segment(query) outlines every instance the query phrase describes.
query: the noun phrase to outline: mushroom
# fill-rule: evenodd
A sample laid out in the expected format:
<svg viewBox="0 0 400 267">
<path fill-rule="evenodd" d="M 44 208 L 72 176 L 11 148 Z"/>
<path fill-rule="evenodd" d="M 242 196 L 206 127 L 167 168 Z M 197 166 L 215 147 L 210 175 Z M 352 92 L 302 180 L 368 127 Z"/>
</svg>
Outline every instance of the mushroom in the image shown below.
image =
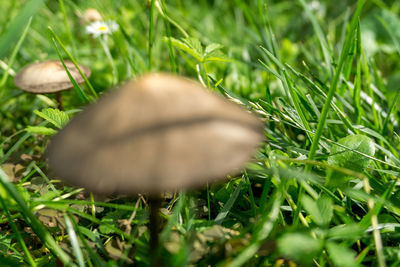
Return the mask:
<svg viewBox="0 0 400 267">
<path fill-rule="evenodd" d="M 83 25 L 92 22 L 99 21 L 103 20 L 103 18 L 99 11 L 93 8 L 89 8 L 84 10 L 83 14 L 82 15 L 79 11 L 78 15 L 79 15 L 81 19 L 80 22 Z"/>
<path fill-rule="evenodd" d="M 50 168 L 61 178 L 71 184 L 81 186 L 94 193 L 103 194 L 117 193 L 134 195 L 140 193 L 144 193 L 150 196 L 150 230 L 151 234 L 150 247 L 154 250 L 158 244 L 157 234 L 158 209 L 160 202 L 160 194 L 167 191 L 198 188 L 210 182 L 225 180 L 228 174 L 234 174 L 240 171 L 251 158 L 263 138 L 263 124 L 259 119 L 239 106 L 215 94 L 206 91 L 204 87 L 190 80 L 164 74 L 149 74 L 136 81 L 132 81 L 106 96 L 73 118 L 68 125 L 53 137 L 47 150 Z"/>
<path fill-rule="evenodd" d="M 102 16 L 96 9 L 92 8 L 89 8 L 84 11 L 84 16 L 86 20 L 92 22 L 97 21 L 101 21 L 103 19 Z"/>
<path fill-rule="evenodd" d="M 14 79 L 14 82 L 17 87 L 27 92 L 37 94 L 56 93 L 56 98 L 60 109 L 63 109 L 60 91 L 71 89 L 73 86 L 65 69 L 61 61 L 57 60 L 48 60 L 37 63 L 30 64 L 26 66 L 18 72 Z M 71 61 L 65 60 L 64 62 L 73 79 L 79 84 L 84 82 L 83 78 L 76 67 Z M 82 65 L 78 65 L 86 77 L 90 76 L 91 72 L 89 68 Z"/>
</svg>

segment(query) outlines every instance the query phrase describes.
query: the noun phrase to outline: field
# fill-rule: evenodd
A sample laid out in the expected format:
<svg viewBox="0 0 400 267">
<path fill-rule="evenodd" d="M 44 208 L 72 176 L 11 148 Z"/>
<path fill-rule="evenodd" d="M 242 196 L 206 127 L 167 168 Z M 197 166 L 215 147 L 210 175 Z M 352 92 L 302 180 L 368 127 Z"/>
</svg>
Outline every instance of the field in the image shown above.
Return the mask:
<svg viewBox="0 0 400 267">
<path fill-rule="evenodd" d="M 346 266 L 400 266 L 400 134 L 400 1 L 392 0 L 311 0 L 129 0 L 17 0 L 0 2 L 0 266 Z M 263 126 L 263 142 L 243 169 L 235 175 L 222 175 L 224 179 L 193 190 L 176 190 L 158 195 L 160 209 L 149 209 L 155 199 L 145 194 L 96 194 L 65 182 L 49 168 L 48 149 L 53 137 L 89 105 L 93 104 L 125 84 L 151 72 L 169 73 L 194 80 L 208 91 L 235 103 L 258 117 Z M 51 59 L 88 67 L 91 74 L 70 76 L 73 88 L 59 93 L 30 93 L 20 90 L 17 73 L 26 65 Z M 112 130 L 112 114 L 104 117 L 104 131 Z M 238 151 L 221 160 L 222 165 L 242 152 Z M 197 146 L 187 139 L 187 149 Z M 61 65 L 65 76 L 66 65 Z"/>
</svg>

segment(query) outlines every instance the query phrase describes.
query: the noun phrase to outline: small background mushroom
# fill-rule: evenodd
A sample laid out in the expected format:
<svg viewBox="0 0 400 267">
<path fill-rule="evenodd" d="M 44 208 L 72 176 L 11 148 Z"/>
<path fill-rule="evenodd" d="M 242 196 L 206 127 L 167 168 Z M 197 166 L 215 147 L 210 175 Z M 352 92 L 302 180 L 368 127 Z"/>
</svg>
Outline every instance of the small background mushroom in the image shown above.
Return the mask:
<svg viewBox="0 0 400 267">
<path fill-rule="evenodd" d="M 84 11 L 83 15 L 81 15 L 81 24 L 83 25 L 89 22 L 92 22 L 99 21 L 103 20 L 102 15 L 96 9 L 92 8 L 89 8 Z"/>
<path fill-rule="evenodd" d="M 56 93 L 56 98 L 60 109 L 63 109 L 62 101 L 60 91 L 67 90 L 73 88 L 73 86 L 65 69 L 61 61 L 57 60 L 49 60 L 41 62 L 30 64 L 26 66 L 18 72 L 14 79 L 14 82 L 17 87 L 29 93 L 39 94 Z M 64 62 L 73 79 L 79 84 L 84 82 L 84 79 L 71 61 L 65 60 Z M 89 68 L 82 65 L 78 65 L 86 77 L 90 77 L 91 72 Z"/>
</svg>

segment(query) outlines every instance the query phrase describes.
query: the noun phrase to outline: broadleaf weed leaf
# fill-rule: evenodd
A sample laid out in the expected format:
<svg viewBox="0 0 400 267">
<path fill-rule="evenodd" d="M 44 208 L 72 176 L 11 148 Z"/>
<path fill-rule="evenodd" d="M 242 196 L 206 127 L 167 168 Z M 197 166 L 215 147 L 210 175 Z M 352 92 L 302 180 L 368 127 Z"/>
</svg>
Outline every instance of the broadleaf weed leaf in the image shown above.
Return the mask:
<svg viewBox="0 0 400 267">
<path fill-rule="evenodd" d="M 69 116 L 65 112 L 58 109 L 48 108 L 46 108 L 41 111 L 35 110 L 34 113 L 40 117 L 44 119 L 56 127 L 60 129 L 67 124 L 69 120 Z"/>
<path fill-rule="evenodd" d="M 313 257 L 319 254 L 322 248 L 322 241 L 314 238 L 310 235 L 306 233 L 286 233 L 278 239 L 278 248 L 281 253 L 287 257 L 306 264 L 307 265 L 311 263 Z"/>
<path fill-rule="evenodd" d="M 372 157 L 375 153 L 375 148 L 373 140 L 366 136 L 357 134 L 358 135 L 351 135 L 341 139 L 337 143 L 341 145 L 336 144 L 332 146 L 329 158 L 328 159 L 328 164 L 349 169 L 355 171 L 359 172 L 363 172 L 370 163 L 370 159 L 362 154 L 365 154 Z"/>
<path fill-rule="evenodd" d="M 327 161 L 329 165 L 337 166 L 357 172 L 361 173 L 367 168 L 371 161 L 371 160 L 368 156 L 374 156 L 375 152 L 375 147 L 374 143 L 372 139 L 364 135 L 356 134 L 358 135 L 351 135 L 340 139 L 337 143 L 332 146 L 330 154 Z M 347 176 L 342 173 L 335 171 L 331 171 L 328 175 L 327 183 L 331 186 L 335 186 L 342 187 L 346 185 L 353 177 Z"/>
</svg>

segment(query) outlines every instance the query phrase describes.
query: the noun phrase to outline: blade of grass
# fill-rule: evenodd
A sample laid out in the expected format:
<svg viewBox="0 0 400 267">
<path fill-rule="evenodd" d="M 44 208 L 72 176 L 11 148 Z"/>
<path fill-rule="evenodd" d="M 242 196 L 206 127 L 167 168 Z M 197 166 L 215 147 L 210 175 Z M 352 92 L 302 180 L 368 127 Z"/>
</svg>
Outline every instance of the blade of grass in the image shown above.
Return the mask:
<svg viewBox="0 0 400 267">
<path fill-rule="evenodd" d="M 94 266 L 98 267 L 99 266 L 103 266 L 105 265 L 101 264 L 101 260 L 100 258 L 93 250 L 89 245 L 86 240 L 81 231 L 73 216 L 70 212 L 67 212 L 69 218 L 73 226 L 73 227 L 78 235 L 87 252 L 89 253 L 90 257 L 93 261 L 94 262 Z"/>
<path fill-rule="evenodd" d="M 164 23 L 167 35 L 167 41 L 169 52 L 169 57 L 170 61 L 171 69 L 173 73 L 177 73 L 178 71 L 177 66 L 177 62 L 175 56 L 173 47 L 171 39 L 171 30 L 170 21 L 168 20 L 167 11 L 165 4 L 163 0 L 161 0 L 156 2 L 156 6 L 158 7 L 159 11 L 162 16 L 164 20 Z"/>
<path fill-rule="evenodd" d="M 329 90 L 327 94 L 326 100 L 322 109 L 320 119 L 317 125 L 314 137 L 312 141 L 308 156 L 309 161 L 313 159 L 317 150 L 320 138 L 321 138 L 322 134 L 331 104 L 334 95 L 337 90 L 343 66 L 348 56 L 351 45 L 355 37 L 356 28 L 357 28 L 362 9 L 366 1 L 367 0 L 359 0 L 355 11 L 352 18 L 349 29 L 346 36 L 340 56 L 338 64 L 331 82 Z M 302 200 L 304 192 L 303 187 L 300 187 L 298 195 L 298 205 L 294 215 L 295 222 L 299 221 L 299 215 L 302 208 Z M 310 165 L 306 165 L 305 170 L 308 171 L 313 167 Z"/>
<path fill-rule="evenodd" d="M 48 207 L 66 206 L 66 205 L 70 204 L 77 205 L 81 205 L 85 206 L 90 205 L 88 206 L 95 204 L 95 205 L 101 207 L 105 207 L 120 210 L 130 211 L 134 211 L 136 209 L 130 205 L 118 204 L 109 203 L 103 202 L 95 202 L 83 200 L 66 199 L 68 200 L 57 198 L 53 199 L 50 201 L 46 201 L 38 200 L 40 201 L 35 201 L 35 205 L 44 205 Z"/>
<path fill-rule="evenodd" d="M 268 237 L 274 227 L 279 216 L 280 206 L 284 199 L 283 187 L 282 185 L 278 188 L 277 188 L 270 200 L 270 208 L 269 212 L 262 216 L 261 220 L 257 223 L 260 227 L 254 235 L 255 237 L 251 244 L 244 249 L 239 255 L 235 257 L 232 261 L 226 262 L 226 264 L 221 264 L 221 266 L 239 267 L 243 265 L 251 259 L 256 254 L 262 243 L 262 241 Z"/>
<path fill-rule="evenodd" d="M 239 0 L 235 0 L 236 5 L 241 9 L 243 13 L 250 25 L 253 29 L 259 36 L 262 41 L 264 46 L 265 46 L 269 49 L 273 49 L 273 45 L 270 40 L 268 40 L 266 33 L 264 29 L 264 26 L 259 23 L 255 18 L 258 18 L 257 14 L 254 14 L 253 11 L 247 1 Z M 269 25 L 268 18 L 263 17 L 265 23 L 265 19 L 268 23 L 268 27 Z M 272 34 L 272 31 L 268 32 Z M 271 34 L 269 37 L 271 38 Z"/>
<path fill-rule="evenodd" d="M 356 72 L 354 87 L 353 94 L 353 104 L 354 106 L 356 119 L 355 120 L 356 124 L 360 124 L 361 122 L 361 118 L 363 111 L 363 110 L 361 106 L 361 96 L 360 98 L 362 84 L 361 63 L 361 33 L 360 24 L 359 22 L 357 27 L 356 48 L 356 57 L 357 61 Z"/>
<path fill-rule="evenodd" d="M 37 265 L 29 251 L 20 233 L 9 212 L 6 204 L 1 196 L 0 197 L 0 203 L 2 208 L 6 214 L 8 221 L 9 225 L 10 223 L 11 228 L 16 236 L 16 238 L 18 242 L 23 250 L 29 264 L 34 267 L 37 266 Z"/>
<path fill-rule="evenodd" d="M 309 86 L 309 87 L 317 92 L 317 94 L 326 99 L 326 93 L 313 81 L 300 72 L 298 72 L 288 65 L 286 65 L 295 75 L 305 82 L 305 84 Z M 349 118 L 332 100 L 331 105 L 331 106 L 335 111 L 341 120 L 352 132 L 356 132 L 356 129 L 353 127 Z M 318 110 L 319 116 L 319 120 L 320 118 L 320 114 Z"/>
<path fill-rule="evenodd" d="M 246 171 L 245 170 L 244 174 L 246 181 L 250 198 L 250 203 L 252 212 L 252 216 L 255 218 L 257 213 L 256 210 L 257 207 L 256 206 L 253 191 L 252 189 L 250 180 L 248 175 Z"/>
<path fill-rule="evenodd" d="M 216 215 L 215 221 L 217 224 L 221 224 L 226 217 L 233 206 L 233 205 L 240 193 L 241 189 L 243 185 L 244 180 L 244 176 L 243 176 L 239 184 L 234 191 L 231 196 L 225 204 L 222 209 L 217 216 Z"/>
<path fill-rule="evenodd" d="M 323 131 L 329 110 L 335 92 L 336 92 L 338 85 L 341 71 L 346 58 L 347 58 L 350 47 L 351 42 L 354 37 L 354 33 L 358 23 L 361 12 L 366 0 L 359 0 L 350 25 L 342 50 L 339 61 L 334 74 L 327 96 L 326 100 L 322 109 L 321 114 L 320 120 L 318 123 L 314 138 L 308 155 L 308 159 L 313 159 L 315 155 L 316 151 L 318 147 L 318 143 Z"/>
<path fill-rule="evenodd" d="M 51 190 L 57 194 L 59 197 L 60 195 L 60 193 L 58 191 L 50 181 L 49 179 L 43 171 L 34 163 L 33 162 L 33 166 L 34 168 L 45 181 L 49 186 Z"/>
<path fill-rule="evenodd" d="M 261 47 L 261 48 L 268 57 L 276 66 L 279 70 L 280 76 L 284 76 L 284 79 L 281 79 L 284 88 L 288 96 L 290 96 L 289 100 L 290 100 L 292 104 L 295 108 L 297 114 L 301 121 L 301 126 L 306 129 L 306 133 L 309 139 L 309 140 L 313 140 L 314 135 L 309 125 L 307 120 L 301 107 L 299 98 L 292 86 L 288 75 L 287 74 L 286 67 L 280 62 L 280 58 L 275 56 L 265 48 Z M 298 195 L 298 203 L 297 209 L 294 210 L 293 219 L 293 224 L 297 225 L 302 216 L 300 215 L 301 207 L 301 200 L 304 193 L 305 187 L 310 194 L 309 185 L 303 181 L 300 183 Z M 274 47 L 277 46 L 276 41 L 272 39 L 272 44 L 275 44 Z M 270 33 L 273 38 L 273 34 L 274 33 L 270 32 Z M 275 53 L 279 55 L 278 51 Z"/>
<path fill-rule="evenodd" d="M 82 251 L 78 242 L 78 240 L 72 221 L 71 223 L 71 219 L 64 213 L 64 220 L 66 225 L 66 229 L 68 233 L 68 238 L 71 244 L 73 253 L 74 254 L 76 259 L 77 259 L 78 265 L 80 267 L 84 267 L 85 265 L 85 263 Z"/>
<path fill-rule="evenodd" d="M 334 144 L 352 151 L 358 154 L 368 158 L 374 161 L 374 162 L 378 162 L 385 165 L 397 170 L 400 170 L 400 160 L 395 157 L 394 156 L 391 152 L 381 147 L 380 147 L 376 144 L 377 147 L 381 150 L 388 156 L 389 160 L 391 160 L 395 162 L 395 164 L 393 164 L 389 162 L 378 159 L 378 158 L 367 155 L 356 150 L 352 150 L 347 147 L 332 140 L 328 138 L 321 136 L 321 138 L 331 144 Z M 272 117 L 273 120 L 292 127 L 300 129 L 303 131 L 308 131 L 304 128 L 302 128 L 298 126 L 298 125 L 288 121 L 282 120 L 278 117 Z M 314 194 L 310 194 L 311 196 Z"/>
<path fill-rule="evenodd" d="M 399 40 L 397 40 L 396 34 L 391 31 L 389 27 L 387 22 L 381 17 L 378 17 L 378 20 L 385 29 L 391 38 L 396 49 L 398 54 L 400 55 L 400 45 Z"/>
<path fill-rule="evenodd" d="M 262 215 L 265 211 L 266 204 L 267 198 L 268 195 L 271 189 L 272 183 L 270 179 L 267 179 L 265 178 L 263 186 L 263 189 L 261 194 L 259 207 Z"/>
<path fill-rule="evenodd" d="M 131 37 L 126 31 L 124 26 L 123 23 L 118 20 L 118 23 L 120 27 L 120 31 L 122 35 L 128 46 L 132 52 L 133 60 L 129 60 L 129 63 L 133 66 L 131 66 L 137 73 L 141 73 L 146 71 L 148 67 L 143 55 L 140 50 L 138 50 L 135 46 L 134 42 Z"/>
<path fill-rule="evenodd" d="M 47 28 L 52 38 L 54 38 L 53 42 L 56 44 L 58 43 L 63 50 L 71 61 L 72 61 L 74 65 L 77 69 L 82 77 L 89 88 L 91 92 L 95 98 L 96 100 L 98 97 L 98 96 L 92 85 L 88 79 L 84 74 L 77 63 L 75 59 L 69 52 L 59 38 L 54 32 L 51 27 L 49 27 Z M 58 47 L 56 46 L 55 46 L 57 50 L 58 52 Z M 54 42 L 57 41 L 57 43 Z"/>
<path fill-rule="evenodd" d="M 68 22 L 68 17 L 66 13 L 64 2 L 64 0 L 58 0 L 59 5 L 61 13 L 62 13 L 63 17 L 64 26 L 66 33 L 67 36 L 71 45 L 72 54 L 75 55 L 76 55 L 76 48 L 74 40 L 72 36 L 70 28 Z"/>
<path fill-rule="evenodd" d="M 381 133 L 382 136 L 385 136 L 387 131 L 388 124 L 390 120 L 390 118 L 393 112 L 395 107 L 396 107 L 399 105 L 400 93 L 400 87 L 397 91 L 392 103 L 390 107 L 384 122 L 383 125 Z"/>
<path fill-rule="evenodd" d="M 181 192 L 179 196 L 179 199 L 177 204 L 174 209 L 173 214 L 169 219 L 163 230 L 160 235 L 160 239 L 161 243 L 162 243 L 166 242 L 171 232 L 172 228 L 177 222 L 180 214 L 184 205 L 186 196 L 185 193 Z"/>
<path fill-rule="evenodd" d="M 356 43 L 354 40 L 351 44 L 351 47 L 349 51 L 349 54 L 344 64 L 343 69 L 342 75 L 344 80 L 349 80 L 350 78 L 351 73 L 353 65 L 354 58 L 355 56 Z M 343 45 L 345 38 L 346 34 L 346 30 L 348 26 L 350 17 L 350 9 L 349 7 L 346 11 L 345 17 L 343 25 L 341 32 L 340 40 L 339 44 Z M 343 97 L 346 89 L 346 84 L 343 83 L 340 87 L 339 90 L 338 94 Z M 339 101 L 338 105 L 341 106 L 341 104 Z"/>
<path fill-rule="evenodd" d="M 102 47 L 105 53 L 107 59 L 112 69 L 112 85 L 113 85 L 117 84 L 118 80 L 118 71 L 113 58 L 110 50 L 108 44 L 108 36 L 106 35 L 102 36 L 100 36 L 99 40 Z"/>
<path fill-rule="evenodd" d="M 154 16 L 155 0 L 150 0 L 149 20 L 149 26 L 148 45 L 148 70 L 151 71 L 152 71 L 153 66 L 152 65 L 153 46 L 154 38 Z"/>
<path fill-rule="evenodd" d="M 23 8 L 18 14 L 10 23 L 8 27 L 4 33 L 0 37 L 0 58 L 3 58 L 8 52 L 9 48 L 13 46 L 14 42 L 18 39 L 31 17 L 35 15 L 38 10 L 43 6 L 46 0 L 31 0 L 24 4 Z"/>
<path fill-rule="evenodd" d="M 13 153 L 22 145 L 24 141 L 28 139 L 31 135 L 31 133 L 27 132 L 20 138 L 18 140 L 4 155 L 0 160 L 0 164 L 4 163 L 11 155 Z"/>
<path fill-rule="evenodd" d="M 316 34 L 322 50 L 326 67 L 330 77 L 332 74 L 332 70 L 330 60 L 330 54 L 328 44 L 323 31 L 316 18 L 313 13 L 312 13 L 308 4 L 303 0 L 298 0 L 302 6 L 313 27 Z"/>
<path fill-rule="evenodd" d="M 69 207 L 67 207 L 66 211 L 70 212 L 79 216 L 90 221 L 99 225 L 102 225 L 103 223 L 102 221 L 90 215 L 73 208 Z M 118 234 L 122 237 L 126 239 L 134 242 L 138 244 L 144 245 L 145 244 L 141 241 L 127 234 L 123 231 L 118 228 L 111 225 L 108 225 L 108 229 L 109 228 L 113 231 Z"/>
<path fill-rule="evenodd" d="M 281 63 L 279 58 L 276 58 L 273 54 L 263 47 L 261 47 L 261 48 L 266 55 L 267 55 L 269 59 L 273 61 L 275 65 L 279 68 L 280 75 L 276 74 L 278 78 L 282 81 L 283 85 L 286 90 L 295 109 L 297 114 L 301 120 L 302 126 L 309 131 L 305 133 L 311 140 L 313 136 L 312 131 L 301 107 L 300 99 L 294 89 L 289 77 L 287 73 L 286 66 Z M 272 71 L 265 63 L 261 62 L 264 66 L 268 68 Z"/>
<path fill-rule="evenodd" d="M 365 76 L 365 80 L 367 92 L 368 93 L 370 98 L 371 98 L 371 106 L 374 124 L 376 128 L 376 130 L 381 129 L 381 116 L 378 116 L 377 111 L 375 98 L 374 93 L 372 86 L 369 69 L 368 62 L 362 44 L 361 40 L 360 42 L 361 62 L 361 63 L 361 67 L 363 72 Z"/>
<path fill-rule="evenodd" d="M 286 87 L 287 87 L 294 104 L 297 113 L 300 118 L 303 125 L 302 126 L 307 130 L 306 134 L 311 140 L 313 137 L 312 131 L 307 119 L 301 107 L 300 99 L 294 89 L 286 70 L 282 70 L 285 78 Z"/>
<path fill-rule="evenodd" d="M 161 2 L 161 6 L 160 7 L 159 2 L 156 2 L 156 6 L 159 10 L 160 14 L 167 20 L 168 20 L 169 23 L 175 27 L 183 34 L 184 38 L 189 38 L 189 34 L 185 31 L 181 25 L 171 18 L 167 12 L 164 1 L 159 1 Z"/>
<path fill-rule="evenodd" d="M 7 10 L 3 10 L 6 11 L 3 13 L 7 15 L 6 16 L 0 19 L 2 20 L 0 23 L 0 34 L 1 36 L 4 32 L 4 31 L 8 25 L 8 22 L 12 21 L 12 18 L 11 18 L 14 13 L 14 11 L 17 7 L 18 2 L 16 1 L 11 1 L 10 0 L 9 5 Z"/>
<path fill-rule="evenodd" d="M 383 250 L 382 239 L 379 231 L 378 224 L 378 212 L 375 213 L 374 206 L 375 205 L 374 201 L 371 197 L 368 201 L 368 206 L 370 210 L 371 212 L 372 210 L 371 217 L 371 223 L 373 230 L 373 234 L 375 245 L 375 249 L 377 258 L 377 262 L 379 267 L 386 267 L 385 259 Z M 370 186 L 369 181 L 366 177 L 363 181 L 364 183 L 364 189 L 366 193 L 370 195 L 371 191 L 371 187 Z"/>
<path fill-rule="evenodd" d="M 72 84 L 74 89 L 80 98 L 83 103 L 85 103 L 89 102 L 89 100 L 87 96 L 80 86 L 77 83 L 66 66 L 61 54 L 59 50 L 56 42 L 54 38 L 52 38 L 53 43 L 55 47 L 60 60 Z"/>
<path fill-rule="evenodd" d="M 9 75 L 9 70 L 10 70 L 12 65 L 13 65 L 17 54 L 20 49 L 23 42 L 24 41 L 30 27 L 32 20 L 32 16 L 28 21 L 18 41 L 11 54 L 11 55 L 7 64 L 7 68 L 4 73 L 0 82 L 0 89 L 3 88 L 6 82 Z M 2 98 L 1 95 L 0 98 Z"/>
<path fill-rule="evenodd" d="M 70 258 L 55 241 L 51 235 L 44 226 L 43 226 L 32 212 L 24 200 L 13 185 L 9 182 L 8 177 L 0 166 L 0 183 L 10 196 L 11 196 L 21 209 L 21 213 L 27 223 L 31 226 L 33 230 L 47 248 L 56 256 L 66 265 L 73 265 Z"/>
</svg>

